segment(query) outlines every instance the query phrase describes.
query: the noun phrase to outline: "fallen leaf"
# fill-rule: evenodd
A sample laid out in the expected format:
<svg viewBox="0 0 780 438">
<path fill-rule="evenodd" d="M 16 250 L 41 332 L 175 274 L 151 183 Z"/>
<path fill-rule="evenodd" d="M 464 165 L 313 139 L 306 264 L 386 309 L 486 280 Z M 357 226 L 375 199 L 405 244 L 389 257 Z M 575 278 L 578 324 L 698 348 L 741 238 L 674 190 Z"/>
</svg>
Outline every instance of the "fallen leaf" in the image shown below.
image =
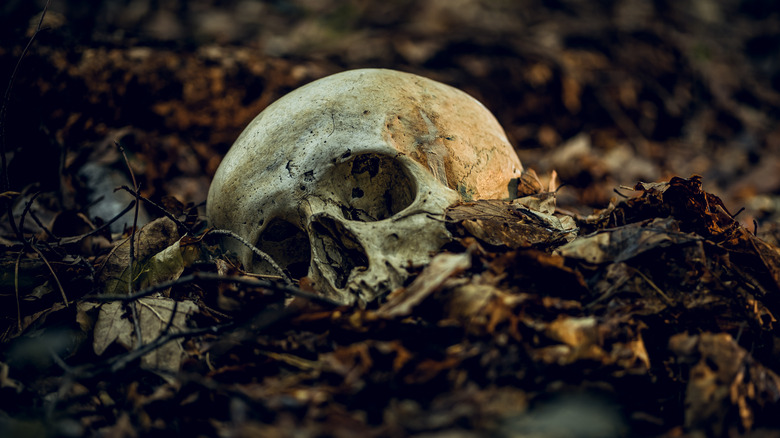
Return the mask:
<svg viewBox="0 0 780 438">
<path fill-rule="evenodd" d="M 134 325 L 130 318 L 130 312 L 127 306 L 136 304 L 138 313 L 140 329 L 143 343 L 147 344 L 159 337 L 170 323 L 170 331 L 175 332 L 184 330 L 187 325 L 188 317 L 195 313 L 198 308 L 196 304 L 190 301 L 181 301 L 177 302 L 168 298 L 156 298 L 145 297 L 127 305 L 118 301 L 101 304 L 94 332 L 93 347 L 97 355 L 103 354 L 107 348 L 115 342 L 129 351 L 137 346 L 137 342 Z M 177 372 L 180 366 L 183 352 L 181 345 L 181 340 L 175 340 L 165 344 L 142 357 L 141 364 L 148 369 L 172 372 Z M 176 313 L 172 314 L 175 307 Z"/>
<path fill-rule="evenodd" d="M 454 254 L 450 253 L 440 253 L 433 258 L 429 264 L 408 287 L 400 289 L 389 294 L 386 302 L 375 312 L 380 316 L 391 318 L 409 315 L 415 307 L 431 294 L 440 288 L 447 279 L 471 267 L 471 256 L 467 253 Z"/>
</svg>

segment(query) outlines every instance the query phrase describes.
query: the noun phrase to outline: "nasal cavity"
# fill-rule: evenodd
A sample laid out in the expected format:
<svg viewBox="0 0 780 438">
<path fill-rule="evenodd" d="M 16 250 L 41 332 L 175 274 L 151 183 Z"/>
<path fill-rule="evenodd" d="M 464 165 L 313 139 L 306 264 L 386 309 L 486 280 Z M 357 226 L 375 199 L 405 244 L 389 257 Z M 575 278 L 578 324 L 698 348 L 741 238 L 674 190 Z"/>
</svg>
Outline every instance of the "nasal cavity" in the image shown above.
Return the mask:
<svg viewBox="0 0 780 438">
<path fill-rule="evenodd" d="M 365 250 L 355 235 L 339 222 L 328 216 L 321 215 L 313 218 L 311 225 L 313 236 L 314 253 L 321 269 L 329 273 L 334 286 L 339 289 L 344 289 L 353 271 L 364 271 L 368 269 L 369 262 Z"/>
<path fill-rule="evenodd" d="M 258 248 L 269 256 L 293 279 L 299 279 L 307 275 L 310 264 L 311 250 L 308 237 L 304 232 L 291 223 L 280 219 L 276 219 L 271 221 L 261 234 L 256 244 Z M 279 275 L 268 262 L 254 254 L 252 267 L 256 273 L 272 275 Z"/>
</svg>

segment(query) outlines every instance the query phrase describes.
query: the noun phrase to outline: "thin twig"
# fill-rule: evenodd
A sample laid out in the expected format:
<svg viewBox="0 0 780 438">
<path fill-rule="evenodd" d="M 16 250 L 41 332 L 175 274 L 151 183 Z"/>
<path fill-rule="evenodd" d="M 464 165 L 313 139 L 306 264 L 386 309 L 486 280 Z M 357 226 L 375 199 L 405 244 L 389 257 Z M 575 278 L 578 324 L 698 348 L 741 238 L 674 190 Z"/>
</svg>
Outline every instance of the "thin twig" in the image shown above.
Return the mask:
<svg viewBox="0 0 780 438">
<path fill-rule="evenodd" d="M 30 216 L 39 227 L 52 239 L 56 241 L 60 239 L 48 228 L 48 227 L 44 225 L 40 219 L 37 216 L 33 210 L 29 211 Z"/>
<path fill-rule="evenodd" d="M 161 335 L 164 335 L 169 333 L 174 321 L 178 308 L 178 300 L 174 300 L 174 304 L 173 309 L 172 309 L 170 318 L 167 323 L 166 326 L 161 333 Z"/>
<path fill-rule="evenodd" d="M 42 192 L 36 192 L 26 204 L 24 208 L 20 217 L 19 224 L 19 229 L 21 233 L 24 233 L 24 224 L 26 220 L 26 215 L 30 210 L 35 200 Z"/>
<path fill-rule="evenodd" d="M 212 333 L 218 333 L 227 328 L 233 326 L 232 322 L 227 324 L 218 325 L 172 333 L 162 334 L 149 343 L 142 345 L 138 348 L 120 356 L 114 356 L 96 364 L 89 364 L 76 367 L 72 367 L 60 359 L 54 362 L 65 371 L 67 377 L 84 379 L 93 378 L 105 373 L 114 374 L 142 356 L 163 345 L 173 340 L 181 338 L 197 336 Z"/>
<path fill-rule="evenodd" d="M 638 269 L 628 266 L 636 273 L 660 296 L 662 301 L 668 305 L 674 307 L 675 303 L 652 281 Z"/>
<path fill-rule="evenodd" d="M 29 214 L 33 219 L 36 224 L 50 237 L 55 240 L 59 238 L 55 236 L 52 231 L 47 228 L 40 220 L 37 216 L 32 209 L 33 204 L 35 200 L 42 192 L 36 192 L 28 202 L 27 202 L 20 218 L 19 229 L 21 233 L 24 233 L 24 223 L 25 223 L 27 214 Z"/>
<path fill-rule="evenodd" d="M 619 192 L 617 188 L 613 188 L 613 192 L 619 196 L 625 199 L 629 199 L 629 196 L 626 195 L 620 192 Z"/>
<path fill-rule="evenodd" d="M 137 192 L 138 186 L 135 176 L 124 149 L 120 142 L 115 140 L 114 143 L 117 146 L 123 157 L 126 165 L 130 174 L 133 185 L 133 186 Z"/>
<path fill-rule="evenodd" d="M 61 368 L 67 373 L 68 372 L 72 372 L 73 368 L 64 361 L 54 349 L 50 347 L 49 349 L 49 353 L 51 357 L 55 363 L 57 365 Z"/>
<path fill-rule="evenodd" d="M 298 305 L 293 304 L 282 309 L 265 308 L 239 326 L 238 325 L 236 333 L 231 333 L 230 342 L 240 342 L 253 336 L 256 336 L 258 332 L 265 329 L 282 320 L 300 312 L 304 308 L 299 301 Z M 230 323 L 219 326 L 214 326 L 205 328 L 166 334 L 162 334 L 153 341 L 143 346 L 141 352 L 135 351 L 129 353 L 115 360 L 110 371 L 115 372 L 122 368 L 134 360 L 172 340 L 177 338 L 189 336 L 195 336 L 208 333 L 217 333 L 227 328 L 236 327 L 235 323 Z"/>
<path fill-rule="evenodd" d="M 89 232 L 78 236 L 66 237 L 59 240 L 58 245 L 64 245 L 72 243 L 76 243 L 90 236 L 97 234 L 107 228 L 131 210 L 135 206 L 137 202 L 133 199 L 128 206 L 110 220 L 107 222 Z"/>
<path fill-rule="evenodd" d="M 224 235 L 231 237 L 238 241 L 250 249 L 256 255 L 269 264 L 282 278 L 287 284 L 292 284 L 291 280 L 278 264 L 267 254 L 237 234 L 229 230 L 211 229 L 204 234 L 204 237 L 209 234 Z"/>
<path fill-rule="evenodd" d="M 125 355 L 113 358 L 110 362 L 108 371 L 114 373 L 122 369 L 130 363 L 159 347 L 173 340 L 186 337 L 196 336 L 204 334 L 218 332 L 223 326 L 211 326 L 208 327 L 172 333 L 168 333 L 164 335 L 159 336 L 153 341 L 147 344 L 141 345 L 132 351 Z"/>
<path fill-rule="evenodd" d="M 177 218 L 175 217 L 163 207 L 159 205 L 147 198 L 135 192 L 130 188 L 124 185 L 117 188 L 117 190 L 124 190 L 131 194 L 135 197 L 154 207 L 164 215 L 173 221 L 187 233 L 192 235 L 192 230 L 186 225 Z"/>
<path fill-rule="evenodd" d="M 135 216 L 133 228 L 131 232 L 130 239 L 129 265 L 128 266 L 129 273 L 128 280 L 128 295 L 133 295 L 133 284 L 135 280 L 133 271 L 134 259 L 134 238 L 136 230 L 136 226 L 138 210 L 138 203 L 136 203 Z M 142 333 L 140 323 L 140 315 L 135 301 L 129 303 L 133 319 L 136 338 L 136 348 L 140 347 L 142 343 Z"/>
<path fill-rule="evenodd" d="M 117 294 L 109 295 L 97 295 L 84 297 L 85 300 L 91 300 L 104 302 L 111 301 L 131 301 L 154 294 L 159 291 L 178 285 L 199 281 L 224 282 L 230 282 L 255 287 L 265 288 L 271 290 L 285 293 L 307 299 L 318 303 L 336 307 L 341 306 L 341 303 L 320 295 L 309 293 L 290 285 L 285 285 L 274 282 L 268 280 L 245 277 L 225 276 L 217 274 L 204 272 L 200 272 L 184 276 L 177 279 L 153 285 L 131 295 L 121 295 Z"/>
<path fill-rule="evenodd" d="M 63 287 L 60 282 L 55 272 L 50 264 L 42 252 L 37 247 L 34 243 L 31 242 L 30 246 L 41 258 L 48 268 L 52 275 L 62 296 L 65 307 L 68 307 L 68 302 L 66 294 Z"/>
<path fill-rule="evenodd" d="M 20 251 L 17 258 L 15 265 L 14 276 L 14 284 L 16 301 L 17 319 L 17 323 L 19 334 L 22 330 L 21 315 L 20 303 L 19 286 L 19 271 L 20 261 L 23 253 L 24 252 Z"/>
<path fill-rule="evenodd" d="M 170 341 L 181 338 L 197 336 L 207 334 L 217 334 L 226 329 L 237 326 L 234 322 L 225 324 L 175 332 L 169 332 L 176 312 L 176 305 L 174 305 L 172 316 L 165 330 L 152 341 L 137 348 L 123 355 L 111 357 L 98 364 L 93 364 L 77 367 L 70 367 L 63 361 L 55 361 L 66 373 L 69 378 L 92 378 L 105 373 L 114 374 L 139 358 Z M 275 309 L 265 309 L 243 324 L 245 333 L 241 334 L 237 339 L 244 339 L 249 333 L 254 334 L 299 311 L 301 306 L 289 306 L 281 310 Z M 154 291 L 169 287 L 174 283 L 179 283 L 200 280 L 234 281 L 240 283 L 268 283 L 273 286 L 292 289 L 288 287 L 268 282 L 243 278 L 226 277 L 208 273 L 201 273 L 187 276 L 168 283 L 168 287 L 162 284 L 155 287 Z M 323 303 L 334 305 L 339 305 L 326 298 L 308 294 L 298 290 L 299 296 Z M 118 295 L 110 298 L 118 300 L 125 300 L 129 297 L 123 295 Z M 95 297 L 100 300 L 108 296 Z M 148 295 L 155 292 L 150 291 L 144 294 Z M 149 288 L 143 292 L 153 289 Z"/>
<path fill-rule="evenodd" d="M 76 368 L 70 367 L 61 360 L 56 363 L 65 370 L 67 375 L 74 378 L 92 378 L 105 373 L 114 374 L 148 353 L 175 339 L 197 336 L 207 334 L 217 334 L 236 325 L 234 322 L 202 328 L 176 332 L 169 332 L 177 309 L 174 304 L 172 315 L 165 330 L 158 335 L 156 339 L 133 350 L 123 355 L 110 358 L 98 364 L 92 364 Z M 174 285 L 200 280 L 211 281 L 226 281 L 255 286 L 267 287 L 297 295 L 308 300 L 332 306 L 341 305 L 325 297 L 309 294 L 298 289 L 276 283 L 243 277 L 228 277 L 210 273 L 197 273 L 145 289 L 132 297 L 121 295 L 110 296 L 104 295 L 91 298 L 101 301 L 111 301 L 116 300 L 123 301 L 149 295 L 159 290 L 166 289 Z M 243 324 L 243 333 L 238 333 L 236 339 L 243 339 L 250 335 L 256 335 L 259 330 L 265 329 L 281 320 L 294 314 L 301 310 L 301 306 L 292 305 L 281 309 L 265 309 Z"/>
<path fill-rule="evenodd" d="M 135 253 L 134 242 L 140 205 L 139 200 L 139 188 L 133 171 L 123 147 L 118 141 L 113 142 L 119 149 L 123 157 L 131 177 L 133 184 L 135 199 L 134 217 L 133 224 L 129 240 L 130 247 L 129 250 L 129 262 L 128 267 L 129 275 L 127 289 L 128 296 L 133 295 L 133 283 L 134 281 L 133 272 Z M 135 302 L 129 302 L 134 324 L 136 339 L 136 349 L 140 348 L 142 341 L 142 336 L 139 313 Z"/>
</svg>

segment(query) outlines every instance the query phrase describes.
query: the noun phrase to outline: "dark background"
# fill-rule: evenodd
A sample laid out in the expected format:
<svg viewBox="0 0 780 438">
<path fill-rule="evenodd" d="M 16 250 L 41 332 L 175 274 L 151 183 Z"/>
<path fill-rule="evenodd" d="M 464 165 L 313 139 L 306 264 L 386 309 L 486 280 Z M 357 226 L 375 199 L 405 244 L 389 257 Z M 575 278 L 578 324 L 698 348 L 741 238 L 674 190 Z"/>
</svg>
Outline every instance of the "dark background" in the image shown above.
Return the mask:
<svg viewBox="0 0 780 438">
<path fill-rule="evenodd" d="M 60 190 L 67 182 L 76 202 L 90 183 L 75 177 L 83 163 L 98 159 L 95 151 L 119 138 L 129 151 L 145 194 L 155 200 L 169 193 L 186 202 L 203 202 L 210 179 L 222 156 L 246 123 L 273 100 L 302 84 L 334 72 L 361 67 L 386 67 L 418 73 L 460 87 L 484 102 L 501 121 L 525 166 L 545 175 L 555 169 L 565 186 L 560 193 L 560 207 L 586 214 L 607 204 L 621 185 L 703 174 L 705 189 L 723 198 L 732 213 L 745 207 L 739 218 L 744 224 L 776 222 L 780 208 L 780 124 L 780 6 L 773 0 L 609 1 L 562 0 L 490 1 L 469 0 L 391 1 L 356 0 L 242 1 L 131 0 L 127 1 L 55 1 L 51 3 L 44 25 L 16 74 L 6 110 L 5 145 L 11 161 L 11 186 L 18 191 L 32 186 Z M 45 1 L 6 0 L 0 8 L 0 82 L 5 85 L 40 16 Z M 98 154 L 101 161 L 121 173 L 123 165 L 115 155 Z"/>
</svg>

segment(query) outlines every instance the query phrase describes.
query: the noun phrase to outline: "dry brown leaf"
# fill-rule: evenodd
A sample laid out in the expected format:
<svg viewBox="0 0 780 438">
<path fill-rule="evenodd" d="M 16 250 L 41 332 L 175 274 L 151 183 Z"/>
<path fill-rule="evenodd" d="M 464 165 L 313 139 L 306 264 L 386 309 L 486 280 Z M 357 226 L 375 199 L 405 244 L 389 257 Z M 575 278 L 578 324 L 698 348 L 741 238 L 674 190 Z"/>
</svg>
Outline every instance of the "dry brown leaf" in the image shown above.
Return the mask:
<svg viewBox="0 0 780 438">
<path fill-rule="evenodd" d="M 173 299 L 145 297 L 129 304 L 137 306 L 142 339 L 143 344 L 150 343 L 163 333 L 169 322 L 173 318 L 170 328 L 172 332 L 183 331 L 187 326 L 188 318 L 198 310 L 197 305 L 190 301 L 181 301 L 177 303 Z M 137 344 L 134 326 L 125 303 L 119 302 L 110 302 L 101 305 L 94 331 L 93 347 L 96 354 L 101 355 L 112 344 L 116 342 L 127 350 L 135 348 Z M 141 360 L 141 365 L 149 369 L 171 372 L 178 372 L 183 352 L 180 340 L 174 340 L 144 355 Z M 173 314 L 174 306 L 177 311 Z"/>
<path fill-rule="evenodd" d="M 387 301 L 375 312 L 382 317 L 393 318 L 409 315 L 415 307 L 431 294 L 440 288 L 447 279 L 462 272 L 471 266 L 471 256 L 467 253 L 454 254 L 450 253 L 440 253 L 433 258 L 430 263 L 423 271 L 408 287 L 395 291 L 389 295 Z"/>
</svg>

